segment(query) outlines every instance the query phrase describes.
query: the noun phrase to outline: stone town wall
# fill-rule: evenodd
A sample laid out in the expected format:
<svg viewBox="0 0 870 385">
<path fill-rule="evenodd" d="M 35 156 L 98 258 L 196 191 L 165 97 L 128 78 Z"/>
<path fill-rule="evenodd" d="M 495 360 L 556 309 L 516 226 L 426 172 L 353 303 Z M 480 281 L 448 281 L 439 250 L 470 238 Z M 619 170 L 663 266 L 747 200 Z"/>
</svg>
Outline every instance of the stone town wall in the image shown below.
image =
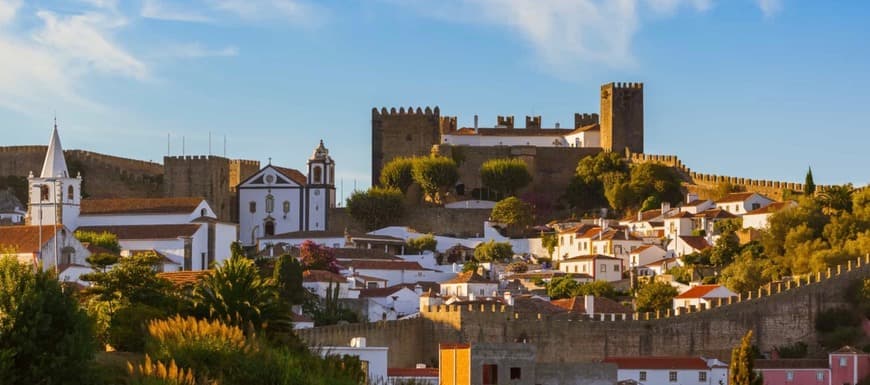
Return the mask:
<svg viewBox="0 0 870 385">
<path fill-rule="evenodd" d="M 482 236 L 484 230 L 483 223 L 490 217 L 491 209 L 451 209 L 440 207 L 407 207 L 402 217 L 396 217 L 390 225 L 401 226 L 410 226 L 415 230 L 422 233 L 432 233 L 442 235 L 452 234 L 459 236 Z M 332 231 L 340 231 L 346 229 L 352 232 L 365 232 L 364 228 L 351 217 L 345 208 L 331 208 L 328 214 L 328 229 Z"/>
<path fill-rule="evenodd" d="M 870 255 L 826 271 L 798 277 L 793 281 L 769 285 L 756 291 L 716 302 L 711 309 L 682 309 L 678 312 L 652 313 L 637 313 L 624 317 L 611 316 L 603 320 L 572 320 L 514 313 L 502 305 L 440 306 L 422 310 L 422 319 L 308 329 L 298 331 L 301 338 L 313 345 L 347 344 L 354 336 L 367 336 L 370 346 L 390 346 L 389 366 L 408 367 L 417 363 L 432 363 L 436 356 L 438 343 L 460 342 L 469 343 L 500 343 L 524 340 L 537 345 L 537 360 L 542 363 L 583 362 L 603 359 L 608 356 L 635 356 L 702 355 L 730 361 L 730 352 L 747 330 L 753 330 L 760 351 L 769 351 L 775 347 L 799 341 L 815 342 L 814 319 L 819 312 L 844 305 L 845 291 L 853 281 L 870 277 Z"/>
</svg>

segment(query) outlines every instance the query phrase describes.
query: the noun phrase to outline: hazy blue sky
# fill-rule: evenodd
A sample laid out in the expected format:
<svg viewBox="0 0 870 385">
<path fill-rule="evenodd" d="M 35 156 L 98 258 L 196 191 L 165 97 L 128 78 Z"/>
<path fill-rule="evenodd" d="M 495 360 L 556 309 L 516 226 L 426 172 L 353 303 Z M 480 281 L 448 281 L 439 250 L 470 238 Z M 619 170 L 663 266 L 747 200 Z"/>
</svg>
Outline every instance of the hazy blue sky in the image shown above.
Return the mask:
<svg viewBox="0 0 870 385">
<path fill-rule="evenodd" d="M 167 151 L 167 134 L 171 132 L 172 154 L 179 155 L 184 135 L 187 154 L 207 154 L 209 132 L 213 134 L 212 153 L 223 154 L 223 136 L 227 136 L 227 156 L 263 160 L 301 169 L 321 137 L 335 159 L 347 193 L 356 179 L 360 188 L 369 182 L 371 107 L 439 105 L 443 114 L 459 116 L 460 125 L 470 125 L 474 114 L 480 114 L 482 125 L 493 125 L 497 115 L 543 115 L 544 125 L 572 124 L 574 112 L 598 112 L 599 85 L 610 81 L 645 82 L 646 148 L 649 153 L 678 155 L 691 168 L 706 172 L 757 178 L 802 181 L 808 166 L 812 166 L 817 183 L 870 183 L 867 155 L 870 135 L 870 32 L 870 1 L 727 0 L 372 0 L 358 1 L 250 0 L 36 1 L 0 0 L 0 145 L 43 144 L 49 139 L 52 117 L 56 110 L 64 146 L 160 162 Z"/>
</svg>

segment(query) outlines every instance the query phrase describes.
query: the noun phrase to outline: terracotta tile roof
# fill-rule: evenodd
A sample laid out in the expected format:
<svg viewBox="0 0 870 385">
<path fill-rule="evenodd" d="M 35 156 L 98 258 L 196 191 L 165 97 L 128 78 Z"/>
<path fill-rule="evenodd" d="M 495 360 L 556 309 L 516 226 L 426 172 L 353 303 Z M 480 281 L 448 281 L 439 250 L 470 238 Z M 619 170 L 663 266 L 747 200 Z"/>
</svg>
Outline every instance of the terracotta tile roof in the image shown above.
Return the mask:
<svg viewBox="0 0 870 385">
<path fill-rule="evenodd" d="M 443 284 L 451 284 L 474 283 L 481 283 L 496 284 L 496 281 L 489 280 L 472 271 L 473 272 L 468 272 L 460 273 L 455 277 L 446 281 L 440 283 Z"/>
<path fill-rule="evenodd" d="M 594 297 L 593 302 L 593 308 L 594 314 L 628 314 L 633 313 L 633 310 L 617 302 L 605 297 Z M 585 298 L 582 296 L 576 296 L 571 298 L 552 300 L 552 304 L 571 312 L 581 313 L 586 314 L 585 303 Z"/>
<path fill-rule="evenodd" d="M 666 219 L 683 218 L 691 218 L 695 215 L 689 212 L 681 211 L 666 216 Z"/>
<path fill-rule="evenodd" d="M 693 207 L 698 206 L 705 203 L 709 201 L 710 200 L 704 199 L 696 199 L 690 202 L 686 203 L 685 203 L 681 206 L 685 207 Z"/>
<path fill-rule="evenodd" d="M 343 238 L 345 234 L 343 231 L 296 231 L 292 232 L 288 232 L 276 234 L 271 236 L 266 236 L 262 239 L 309 239 L 332 238 Z"/>
<path fill-rule="evenodd" d="M 657 246 L 655 245 L 649 244 L 645 244 L 635 248 L 632 252 L 631 250 L 630 254 L 637 254 L 642 252 L 650 248 L 655 247 Z"/>
<path fill-rule="evenodd" d="M 626 234 L 626 231 L 622 230 L 613 229 L 609 229 L 601 235 L 600 240 L 629 240 L 640 241 L 641 239 L 630 234 L 630 233 Z M 599 238 L 595 237 L 597 238 L 593 240 L 597 240 Z"/>
<path fill-rule="evenodd" d="M 725 210 L 716 208 L 714 209 L 709 209 L 692 215 L 696 218 L 721 219 L 736 218 L 736 215 L 732 214 Z"/>
<path fill-rule="evenodd" d="M 196 283 L 204 276 L 210 272 L 210 270 L 200 270 L 198 271 L 184 271 L 168 272 L 158 273 L 157 276 L 168 280 L 176 286 L 183 286 L 192 285 Z"/>
<path fill-rule="evenodd" d="M 323 270 L 307 270 L 303 272 L 303 282 L 326 282 L 345 283 L 347 282 L 347 278 L 339 274 L 333 273 L 329 271 Z"/>
<path fill-rule="evenodd" d="M 685 292 L 675 297 L 675 299 L 685 299 L 704 298 L 707 294 L 720 287 L 720 285 L 699 285 L 691 288 Z"/>
<path fill-rule="evenodd" d="M 289 178 L 301 186 L 305 186 L 307 182 L 307 177 L 300 171 L 295 169 L 276 166 L 273 165 L 272 167 L 285 176 Z"/>
<path fill-rule="evenodd" d="M 338 263 L 346 268 L 350 268 L 352 267 L 357 270 L 425 270 L 418 262 L 408 261 L 391 261 L 369 260 L 351 260 L 347 261 L 339 261 Z"/>
<path fill-rule="evenodd" d="M 359 298 L 382 298 L 390 296 L 395 293 L 405 288 L 414 291 L 414 285 L 406 284 L 401 284 L 383 288 L 361 289 L 359 292 Z"/>
<path fill-rule="evenodd" d="M 508 279 L 522 279 L 526 280 L 545 279 L 551 279 L 557 277 L 561 277 L 569 274 L 562 271 L 557 271 L 552 271 L 531 272 L 519 273 L 515 273 L 508 276 Z"/>
<path fill-rule="evenodd" d="M 685 243 L 694 249 L 700 251 L 704 250 L 712 246 L 707 242 L 705 238 L 701 236 L 680 236 L 679 238 Z"/>
<path fill-rule="evenodd" d="M 141 225 L 119 226 L 92 226 L 80 227 L 76 230 L 95 232 L 99 233 L 106 232 L 116 235 L 119 240 L 163 239 L 173 239 L 181 237 L 188 237 L 192 236 L 200 229 L 201 225 L 193 224 L 176 224 L 174 225 Z"/>
<path fill-rule="evenodd" d="M 662 215 L 660 209 L 656 209 L 652 210 L 649 210 L 641 212 L 641 217 L 639 221 L 637 215 L 627 216 L 622 219 L 623 221 L 640 222 L 644 222 L 658 217 Z"/>
<path fill-rule="evenodd" d="M 349 239 L 352 241 L 360 240 L 361 241 L 370 241 L 379 242 L 400 244 L 404 244 L 405 240 L 401 238 L 385 235 L 363 234 L 354 234 L 349 236 Z"/>
<path fill-rule="evenodd" d="M 374 260 L 397 261 L 401 261 L 403 259 L 379 249 L 344 248 L 333 248 L 332 250 L 335 257 L 340 260 Z"/>
<path fill-rule="evenodd" d="M 754 362 L 755 369 L 829 369 L 828 360 L 824 359 L 756 359 Z"/>
<path fill-rule="evenodd" d="M 715 202 L 717 203 L 724 203 L 741 202 L 745 201 L 757 193 L 753 192 L 740 192 L 736 193 L 731 193 L 720 199 Z M 764 196 L 760 194 L 759 195 Z"/>
<path fill-rule="evenodd" d="M 123 214 L 183 214 L 192 213 L 204 199 L 195 197 L 188 198 L 135 198 L 113 199 L 85 199 L 81 200 L 80 213 L 84 215 Z"/>
<path fill-rule="evenodd" d="M 645 267 L 661 265 L 665 263 L 671 262 L 675 262 L 679 259 L 676 257 L 671 257 L 669 258 L 665 258 L 655 261 L 646 264 Z"/>
<path fill-rule="evenodd" d="M 388 373 L 388 377 L 408 377 L 419 378 L 430 377 L 437 378 L 439 375 L 439 368 L 388 368 L 387 375 Z"/>
<path fill-rule="evenodd" d="M 10 249 L 15 252 L 20 253 L 35 253 L 56 234 L 57 230 L 61 229 L 62 225 L 45 225 L 41 226 L 4 226 L 0 227 L 0 249 Z M 40 231 L 42 235 L 42 245 L 39 244 Z"/>
<path fill-rule="evenodd" d="M 517 296 L 513 297 L 514 305 L 513 307 L 514 311 L 519 313 L 534 314 L 551 315 L 565 313 L 568 311 L 545 300 L 526 295 L 527 296 Z"/>
<path fill-rule="evenodd" d="M 796 202 L 792 201 L 787 201 L 783 202 L 775 202 L 768 205 L 755 210 L 750 211 L 743 215 L 749 215 L 768 214 L 776 212 L 787 207 L 796 206 Z"/>
<path fill-rule="evenodd" d="M 606 357 L 603 362 L 616 364 L 619 369 L 676 369 L 703 370 L 710 369 L 706 361 L 699 357 Z"/>
<path fill-rule="evenodd" d="M 484 136 L 548 136 L 559 137 L 570 134 L 576 130 L 572 129 L 552 128 L 534 129 L 512 128 L 477 128 L 477 135 Z"/>
<path fill-rule="evenodd" d="M 621 258 L 613 257 L 605 255 L 597 254 L 592 255 L 584 255 L 573 257 L 566 259 L 562 260 L 562 262 L 567 262 L 596 259 L 595 260 L 601 259 L 612 260 L 621 260 Z"/>
<path fill-rule="evenodd" d="M 865 354 L 853 347 L 848 345 L 847 345 L 833 352 L 830 353 L 832 354 Z"/>
</svg>

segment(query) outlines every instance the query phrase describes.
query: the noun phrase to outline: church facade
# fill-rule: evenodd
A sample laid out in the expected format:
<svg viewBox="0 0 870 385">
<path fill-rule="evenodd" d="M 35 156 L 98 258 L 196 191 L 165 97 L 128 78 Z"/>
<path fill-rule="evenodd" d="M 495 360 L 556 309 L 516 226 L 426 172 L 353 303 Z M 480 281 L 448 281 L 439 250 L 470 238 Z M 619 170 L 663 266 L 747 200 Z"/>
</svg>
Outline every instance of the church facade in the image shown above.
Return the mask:
<svg viewBox="0 0 870 385">
<path fill-rule="evenodd" d="M 244 245 L 256 245 L 259 239 L 285 233 L 301 231 L 325 231 L 329 209 L 336 206 L 335 175 L 335 164 L 322 140 L 307 162 L 307 176 L 296 170 L 284 168 L 269 164 L 238 185 L 239 207 L 239 238 Z"/>
</svg>

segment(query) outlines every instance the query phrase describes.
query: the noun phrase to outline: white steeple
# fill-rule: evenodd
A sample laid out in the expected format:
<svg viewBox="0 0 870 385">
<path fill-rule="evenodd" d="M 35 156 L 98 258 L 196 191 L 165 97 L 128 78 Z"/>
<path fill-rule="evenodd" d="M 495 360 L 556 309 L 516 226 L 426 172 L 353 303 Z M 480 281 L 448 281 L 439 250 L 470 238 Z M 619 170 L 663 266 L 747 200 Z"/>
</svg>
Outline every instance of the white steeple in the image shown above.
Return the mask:
<svg viewBox="0 0 870 385">
<path fill-rule="evenodd" d="M 50 178 L 59 177 L 68 178 L 69 175 L 60 140 L 57 128 L 56 120 L 46 155 L 40 177 L 43 178 Z"/>
</svg>

